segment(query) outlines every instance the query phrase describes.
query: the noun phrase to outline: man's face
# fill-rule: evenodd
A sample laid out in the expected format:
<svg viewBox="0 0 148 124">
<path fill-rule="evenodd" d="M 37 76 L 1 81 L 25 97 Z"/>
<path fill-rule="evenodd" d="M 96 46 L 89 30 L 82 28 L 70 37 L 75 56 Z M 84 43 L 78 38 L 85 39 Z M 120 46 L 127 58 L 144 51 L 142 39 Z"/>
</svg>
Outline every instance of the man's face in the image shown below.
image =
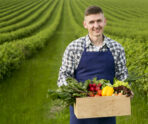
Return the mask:
<svg viewBox="0 0 148 124">
<path fill-rule="evenodd" d="M 106 24 L 106 20 L 104 16 L 104 14 L 100 13 L 98 14 L 93 14 L 86 16 L 85 15 L 84 23 L 83 23 L 85 28 L 87 29 L 90 36 L 95 37 L 101 36 L 103 33 L 104 27 Z"/>
</svg>

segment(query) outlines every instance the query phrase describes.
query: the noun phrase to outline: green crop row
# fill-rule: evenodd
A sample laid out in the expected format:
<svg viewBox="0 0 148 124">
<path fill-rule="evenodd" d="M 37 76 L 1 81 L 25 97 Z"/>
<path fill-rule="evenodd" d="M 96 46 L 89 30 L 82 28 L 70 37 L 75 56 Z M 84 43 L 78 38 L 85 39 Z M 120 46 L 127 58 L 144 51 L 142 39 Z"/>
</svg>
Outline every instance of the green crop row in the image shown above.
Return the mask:
<svg viewBox="0 0 148 124">
<path fill-rule="evenodd" d="M 69 18 L 69 20 L 72 24 L 74 28 L 75 27 L 77 30 L 72 31 L 75 32 L 73 33 L 77 35 L 78 33 L 79 35 L 80 31 L 83 35 L 84 31 L 83 34 L 82 31 L 83 31 L 81 26 L 77 23 L 73 14 L 73 12 L 71 8 L 72 4 L 69 2 L 72 2 L 68 0 L 66 3 L 67 4 L 66 7 L 67 5 L 67 10 L 69 13 L 68 12 L 69 16 L 68 14 Z"/>
<path fill-rule="evenodd" d="M 22 3 L 24 2 L 18 0 L 8 1 L 1 0 L 0 3 L 1 3 L 0 6 L 0 13 L 5 12 L 6 12 L 8 8 L 9 11 L 9 9 L 13 9 L 17 6 L 18 6 Z"/>
<path fill-rule="evenodd" d="M 125 18 L 130 18 L 128 17 L 133 18 L 138 16 L 134 15 L 136 14 L 130 13 L 130 11 L 125 10 L 127 9 L 122 10 L 124 9 L 120 9 L 122 8 L 113 4 L 111 4 L 108 2 L 103 2 L 103 7 L 104 5 L 103 9 L 104 7 L 107 11 L 108 10 L 112 12 L 113 11 L 118 15 L 123 16 Z M 98 2 L 97 3 L 98 5 Z M 99 4 L 100 6 L 100 3 Z M 102 8 L 102 5 L 101 6 Z"/>
<path fill-rule="evenodd" d="M 6 26 L 7 24 L 7 27 L 1 28 L 0 31 L 1 33 L 13 31 L 17 29 L 25 26 L 30 24 L 31 23 L 32 23 L 40 17 L 40 16 L 44 11 L 44 9 L 45 11 L 47 6 L 48 8 L 48 5 L 46 1 L 42 2 L 37 5 L 33 8 L 26 12 L 25 12 L 19 16 L 13 19 L 11 19 L 11 20 L 0 24 L 0 28 L 2 26 Z"/>
<path fill-rule="evenodd" d="M 28 38 L 23 39 L 19 41 L 20 40 L 13 42 L 7 42 L 0 46 L 1 51 L 0 52 L 0 79 L 3 79 L 4 75 L 9 75 L 13 69 L 15 69 L 19 67 L 21 62 L 25 59 L 29 57 L 40 49 L 43 48 L 48 41 L 49 38 L 53 35 L 57 28 L 60 22 L 63 5 L 63 0 L 60 1 L 56 0 L 55 1 L 53 1 L 56 3 L 51 6 L 51 9 L 57 9 L 58 7 L 58 11 L 56 11 L 56 15 L 54 19 L 57 21 L 53 21 L 52 25 L 51 25 L 47 28 L 38 33 L 38 34 Z M 59 5 L 55 7 L 58 1 Z"/>
<path fill-rule="evenodd" d="M 72 14 L 75 19 L 76 23 L 79 24 L 82 27 L 82 24 L 83 24 L 83 19 L 85 19 L 83 18 L 83 13 L 79 7 L 82 6 L 79 4 L 79 6 L 77 5 L 77 1 L 74 1 L 72 0 L 72 1 L 70 1 L 70 7 L 71 7 Z M 79 3 L 80 3 L 80 2 Z"/>
<path fill-rule="evenodd" d="M 12 32 L 6 33 L 1 33 L 0 36 L 0 44 L 4 43 L 5 42 L 11 41 L 17 39 L 23 39 L 21 38 L 29 36 L 35 32 L 37 32 L 37 29 L 38 31 L 40 27 L 49 20 L 50 17 L 52 12 L 54 11 L 54 7 L 56 6 L 56 2 L 54 2 L 54 3 L 51 7 L 51 5 L 50 0 L 48 4 L 47 2 L 48 7 L 46 11 L 45 13 L 44 11 L 44 15 L 43 13 L 38 20 L 39 21 L 35 21 L 33 24 L 23 28 L 17 30 Z M 52 2 L 54 1 L 51 1 Z"/>
<path fill-rule="evenodd" d="M 123 38 L 127 37 L 125 38 L 136 39 L 146 43 L 147 39 L 148 41 L 147 33 L 148 31 L 147 30 L 141 31 L 136 31 L 132 29 L 127 29 L 129 28 L 125 29 L 118 27 L 107 26 L 105 29 L 105 33 L 112 35 L 118 36 L 119 37 Z"/>
<path fill-rule="evenodd" d="M 0 10 L 0 17 L 7 16 L 5 15 L 10 15 L 10 14 L 15 12 L 31 4 L 32 2 L 33 1 L 29 1 L 25 0 L 27 1 L 23 1 L 19 3 L 19 1 L 15 6 L 11 7 L 5 8 L 5 12 L 3 9 L 3 13 L 1 8 Z"/>
<path fill-rule="evenodd" d="M 20 10 L 16 10 L 18 11 L 12 13 L 12 14 L 9 15 L 8 13 L 8 15 L 1 18 L 0 19 L 0 23 L 14 18 L 21 14 L 30 9 L 36 5 L 37 5 L 38 2 L 41 2 L 39 1 L 34 1 L 36 2 L 32 1 L 31 0 L 30 4 L 27 4 L 24 8 L 20 8 Z"/>
<path fill-rule="evenodd" d="M 146 15 L 146 13 L 141 13 L 143 12 L 137 10 L 140 8 L 137 7 L 134 9 L 136 9 L 136 13 L 132 10 L 134 10 L 133 7 L 135 5 L 131 6 L 131 4 L 128 8 L 128 6 L 124 4 L 120 5 L 119 1 L 114 2 L 112 1 L 103 1 L 103 3 L 106 7 L 107 8 L 112 10 L 110 11 L 114 11 L 120 15 L 128 17 L 132 18 L 130 17 L 137 17 L 139 14 L 143 16 L 144 15 Z M 95 2 L 98 4 L 100 4 L 100 2 L 96 1 L 92 1 Z M 140 9 L 141 10 L 141 7 Z"/>
</svg>

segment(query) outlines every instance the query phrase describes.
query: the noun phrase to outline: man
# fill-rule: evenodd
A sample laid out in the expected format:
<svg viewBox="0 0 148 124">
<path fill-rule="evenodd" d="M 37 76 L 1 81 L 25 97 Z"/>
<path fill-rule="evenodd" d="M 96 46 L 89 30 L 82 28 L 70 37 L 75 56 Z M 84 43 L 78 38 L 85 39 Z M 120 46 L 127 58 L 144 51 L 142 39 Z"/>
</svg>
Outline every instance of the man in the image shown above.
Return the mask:
<svg viewBox="0 0 148 124">
<path fill-rule="evenodd" d="M 66 49 L 64 53 L 62 64 L 61 68 L 60 69 L 58 81 L 58 86 L 64 85 L 68 84 L 66 82 L 66 78 L 70 76 L 73 77 L 79 81 L 83 82 L 88 79 L 92 79 L 92 78 L 96 77 L 99 79 L 104 79 L 109 80 L 112 84 L 113 82 L 114 77 L 115 77 L 120 80 L 124 80 L 127 78 L 128 74 L 127 70 L 126 65 L 125 53 L 123 48 L 120 44 L 113 40 L 103 35 L 103 31 L 106 24 L 106 20 L 104 16 L 103 12 L 101 8 L 96 6 L 91 6 L 86 9 L 85 14 L 83 25 L 88 31 L 88 35 L 87 35 L 76 40 L 70 43 Z M 70 124 L 113 124 L 117 123 L 115 117 L 98 118 L 88 119 L 77 119 L 74 114 L 73 108 L 74 107 L 70 106 Z"/>
</svg>

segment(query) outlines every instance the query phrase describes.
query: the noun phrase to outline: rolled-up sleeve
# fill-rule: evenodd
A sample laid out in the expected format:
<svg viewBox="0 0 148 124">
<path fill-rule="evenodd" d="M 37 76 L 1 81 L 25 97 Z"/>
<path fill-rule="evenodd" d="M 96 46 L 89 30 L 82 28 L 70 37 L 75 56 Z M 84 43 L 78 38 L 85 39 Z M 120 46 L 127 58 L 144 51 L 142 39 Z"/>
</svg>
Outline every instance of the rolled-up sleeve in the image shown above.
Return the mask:
<svg viewBox="0 0 148 124">
<path fill-rule="evenodd" d="M 68 78 L 66 77 L 73 77 L 74 73 L 74 55 L 73 51 L 71 47 L 71 45 L 68 45 L 63 55 L 62 62 L 62 64 L 59 71 L 59 74 L 57 83 L 58 87 L 62 86 L 63 85 L 67 85 L 66 79 Z"/>
<path fill-rule="evenodd" d="M 121 47 L 121 49 L 118 55 L 117 62 L 115 68 L 116 72 L 115 75 L 118 80 L 124 81 L 128 76 L 128 71 L 126 65 L 126 61 L 125 52 L 123 47 Z"/>
</svg>

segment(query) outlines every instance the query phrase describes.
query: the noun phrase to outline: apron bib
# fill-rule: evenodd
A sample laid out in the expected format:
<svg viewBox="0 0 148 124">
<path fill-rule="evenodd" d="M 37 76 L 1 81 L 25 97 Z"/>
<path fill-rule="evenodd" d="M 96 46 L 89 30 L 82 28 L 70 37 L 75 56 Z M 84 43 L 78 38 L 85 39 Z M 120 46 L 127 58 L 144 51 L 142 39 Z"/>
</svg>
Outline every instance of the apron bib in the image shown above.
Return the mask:
<svg viewBox="0 0 148 124">
<path fill-rule="evenodd" d="M 113 85 L 113 80 L 115 76 L 115 69 L 114 60 L 112 54 L 109 49 L 108 47 L 106 52 L 88 52 L 86 51 L 86 47 L 84 47 L 84 52 L 82 54 L 80 62 L 77 69 L 76 69 L 74 73 L 75 77 L 76 80 L 80 82 L 84 82 L 85 80 L 92 79 L 95 77 L 97 77 L 98 81 L 99 79 L 103 79 L 110 80 L 110 81 Z M 77 119 L 74 113 L 73 107 L 71 105 L 70 107 L 70 124 L 116 124 L 116 120 L 115 117 L 106 117 L 100 118 L 82 119 Z"/>
</svg>

